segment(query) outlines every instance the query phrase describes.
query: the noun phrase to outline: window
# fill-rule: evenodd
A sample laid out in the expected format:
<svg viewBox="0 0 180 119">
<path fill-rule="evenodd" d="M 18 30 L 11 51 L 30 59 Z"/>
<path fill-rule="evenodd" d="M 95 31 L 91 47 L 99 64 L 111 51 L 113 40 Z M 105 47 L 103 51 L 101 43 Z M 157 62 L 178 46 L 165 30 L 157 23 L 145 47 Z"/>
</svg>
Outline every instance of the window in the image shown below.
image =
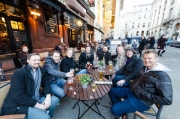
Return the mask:
<svg viewBox="0 0 180 119">
<path fill-rule="evenodd" d="M 173 5 L 175 1 L 176 0 L 171 0 L 171 5 Z"/>
<path fill-rule="evenodd" d="M 150 21 L 148 24 L 148 27 L 150 27 Z"/>
<path fill-rule="evenodd" d="M 164 19 L 164 14 L 163 12 L 162 19 L 162 23 Z"/>
<path fill-rule="evenodd" d="M 127 24 L 126 22 L 125 28 L 127 28 Z"/>
<path fill-rule="evenodd" d="M 143 23 L 142 27 L 145 27 L 145 23 Z"/>
<path fill-rule="evenodd" d="M 154 16 L 155 18 L 156 16 L 156 11 L 155 9 Z"/>
<path fill-rule="evenodd" d="M 12 51 L 11 46 L 11 45 L 8 35 L 7 29 L 6 22 L 4 17 L 0 17 L 0 53 L 4 53 L 11 52 Z"/>
<path fill-rule="evenodd" d="M 147 11 L 147 8 L 146 9 Z"/>
<path fill-rule="evenodd" d="M 169 18 L 173 17 L 172 16 L 173 7 L 172 9 L 171 7 L 169 14 Z"/>
<path fill-rule="evenodd" d="M 133 22 L 132 28 L 134 28 L 134 24 Z"/>
<path fill-rule="evenodd" d="M 150 35 L 149 34 L 148 30 L 146 33 L 146 36 Z"/>
<path fill-rule="evenodd" d="M 167 3 L 167 2 L 166 0 L 164 7 L 164 11 L 165 11 Z"/>
<path fill-rule="evenodd" d="M 144 35 L 144 31 L 142 31 L 141 33 L 142 37 Z"/>
<path fill-rule="evenodd" d="M 136 34 L 137 37 L 139 35 L 139 31 L 137 31 Z"/>
<path fill-rule="evenodd" d="M 146 14 L 145 13 L 144 18 L 146 18 Z"/>
<path fill-rule="evenodd" d="M 160 14 L 161 9 L 161 5 L 159 8 L 159 10 L 158 14 Z"/>
<path fill-rule="evenodd" d="M 139 28 L 140 27 L 140 23 L 139 22 L 137 27 Z"/>
<path fill-rule="evenodd" d="M 139 15 L 139 19 L 141 19 L 141 15 Z"/>
</svg>

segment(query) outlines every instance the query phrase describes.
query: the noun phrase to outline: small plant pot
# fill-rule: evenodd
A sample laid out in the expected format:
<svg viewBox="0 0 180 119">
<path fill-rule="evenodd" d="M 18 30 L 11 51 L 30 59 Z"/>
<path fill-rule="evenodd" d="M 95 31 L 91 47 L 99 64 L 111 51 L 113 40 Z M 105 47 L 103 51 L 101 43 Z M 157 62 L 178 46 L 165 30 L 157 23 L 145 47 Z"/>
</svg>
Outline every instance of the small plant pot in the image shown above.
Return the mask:
<svg viewBox="0 0 180 119">
<path fill-rule="evenodd" d="M 82 88 L 85 89 L 87 89 L 88 85 L 89 84 L 82 84 Z"/>
</svg>

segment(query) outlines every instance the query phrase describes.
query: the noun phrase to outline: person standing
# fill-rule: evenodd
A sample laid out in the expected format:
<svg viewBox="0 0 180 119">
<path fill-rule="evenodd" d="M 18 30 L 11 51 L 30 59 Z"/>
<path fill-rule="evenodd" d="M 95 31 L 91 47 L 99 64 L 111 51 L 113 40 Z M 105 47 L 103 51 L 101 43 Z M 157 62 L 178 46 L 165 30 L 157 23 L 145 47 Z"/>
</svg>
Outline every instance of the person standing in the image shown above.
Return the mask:
<svg viewBox="0 0 180 119">
<path fill-rule="evenodd" d="M 148 49 L 154 49 L 155 40 L 153 35 L 152 37 L 150 37 L 148 42 L 149 46 Z"/>
<path fill-rule="evenodd" d="M 103 48 L 103 52 L 98 55 L 98 60 L 103 60 L 104 59 L 105 60 L 105 64 L 108 65 L 108 61 L 112 59 L 111 56 L 111 54 L 108 50 L 108 46 L 104 45 Z"/>
<path fill-rule="evenodd" d="M 26 45 L 22 45 L 21 47 L 21 51 L 18 53 L 18 57 L 19 57 L 23 65 L 27 65 L 28 64 L 27 60 L 27 56 L 29 53 L 28 54 L 28 49 Z"/>
<path fill-rule="evenodd" d="M 2 107 L 2 115 L 15 114 L 26 114 L 26 118 L 29 119 L 50 119 L 53 115 L 54 110 L 58 104 L 60 99 L 55 96 L 51 96 L 51 90 L 49 80 L 45 79 L 46 74 L 45 70 L 39 67 L 40 63 L 40 58 L 39 54 L 35 53 L 32 53 L 27 56 L 27 59 L 28 65 L 16 71 L 13 75 L 11 79 L 11 86 L 9 91 L 4 101 L 4 103 Z M 41 95 L 40 90 L 41 85 L 45 93 Z"/>
<path fill-rule="evenodd" d="M 171 105 L 173 96 L 172 83 L 170 78 L 166 72 L 167 71 L 169 71 L 169 69 L 163 65 L 159 63 L 157 63 L 158 59 L 158 55 L 155 49 L 147 49 L 143 54 L 143 59 L 144 67 L 139 71 L 138 75 L 134 80 L 130 88 L 111 88 L 108 94 L 112 102 L 111 113 L 119 118 L 120 117 L 127 113 L 130 113 L 138 111 L 142 112 L 150 109 L 150 106 L 154 104 L 154 103 L 158 103 L 162 105 Z M 125 100 L 120 102 L 119 103 L 119 98 L 124 98 Z"/>
<path fill-rule="evenodd" d="M 82 52 L 79 57 L 79 64 L 85 67 L 88 61 L 89 62 L 91 63 L 89 64 L 93 64 L 94 59 L 94 55 L 92 51 L 91 53 L 91 49 L 90 46 L 86 46 L 85 52 Z"/>
<path fill-rule="evenodd" d="M 45 79 L 49 80 L 52 93 L 53 94 L 57 96 L 59 98 L 61 98 L 65 96 L 65 91 L 64 93 L 63 87 L 66 81 L 66 80 L 62 78 L 68 77 L 72 77 L 75 75 L 71 72 L 65 73 L 60 71 L 60 55 L 59 51 L 53 51 L 52 56 L 48 56 L 45 60 L 45 62 L 43 66 L 43 67 L 47 72 L 48 73 L 45 78 Z"/>
<path fill-rule="evenodd" d="M 139 47 L 139 48 L 140 57 L 139 55 L 140 59 L 142 55 L 142 51 L 146 49 L 146 40 L 144 36 L 142 36 L 141 39 Z"/>
<path fill-rule="evenodd" d="M 161 56 L 162 58 L 162 54 L 165 52 L 166 48 L 166 43 L 167 39 L 166 39 L 165 35 L 162 35 L 158 40 L 157 46 L 158 44 L 157 49 L 159 49 L 158 52 L 158 56 Z"/>
<path fill-rule="evenodd" d="M 122 68 L 117 71 L 116 70 L 115 78 L 114 75 L 112 77 L 113 87 L 118 88 L 124 87 L 128 87 L 130 84 L 130 80 L 134 80 L 140 70 L 143 66 L 143 64 L 142 59 L 138 58 L 136 54 L 135 53 L 134 49 L 132 47 L 128 47 L 125 49 L 126 59 L 126 63 Z"/>
</svg>

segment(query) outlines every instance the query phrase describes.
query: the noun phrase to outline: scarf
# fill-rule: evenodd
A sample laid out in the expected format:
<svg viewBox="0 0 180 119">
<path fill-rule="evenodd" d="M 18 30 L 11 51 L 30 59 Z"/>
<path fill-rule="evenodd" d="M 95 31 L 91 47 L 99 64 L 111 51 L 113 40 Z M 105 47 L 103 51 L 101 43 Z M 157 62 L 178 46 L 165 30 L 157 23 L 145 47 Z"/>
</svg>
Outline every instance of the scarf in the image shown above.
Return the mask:
<svg viewBox="0 0 180 119">
<path fill-rule="evenodd" d="M 34 83 L 34 93 L 33 98 L 37 100 L 38 102 L 39 100 L 40 95 L 39 92 L 41 81 L 41 72 L 39 66 L 36 70 L 36 71 L 31 70 L 31 73 L 33 77 Z"/>
</svg>

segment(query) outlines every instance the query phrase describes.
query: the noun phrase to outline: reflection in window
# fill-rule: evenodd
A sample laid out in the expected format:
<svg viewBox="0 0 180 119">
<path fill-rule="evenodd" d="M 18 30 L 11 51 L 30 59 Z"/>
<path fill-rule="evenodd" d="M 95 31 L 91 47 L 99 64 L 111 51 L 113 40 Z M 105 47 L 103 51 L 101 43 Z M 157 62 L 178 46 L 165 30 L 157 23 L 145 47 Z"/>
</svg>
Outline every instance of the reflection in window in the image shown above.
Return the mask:
<svg viewBox="0 0 180 119">
<path fill-rule="evenodd" d="M 25 27 L 23 22 L 18 22 L 18 26 L 19 30 L 25 30 Z"/>
<path fill-rule="evenodd" d="M 8 34 L 6 26 L 6 22 L 4 17 L 0 17 L 0 52 L 1 54 L 5 53 L 10 52 L 12 51 L 10 42 L 8 36 Z"/>
<path fill-rule="evenodd" d="M 4 4 L 0 2 L 0 12 L 5 10 L 4 5 Z"/>
<path fill-rule="evenodd" d="M 18 49 L 20 49 L 21 45 L 25 45 L 28 46 L 28 42 L 27 35 L 25 31 L 13 31 L 14 38 L 17 50 Z"/>
<path fill-rule="evenodd" d="M 18 26 L 17 21 L 11 21 L 11 25 L 12 29 L 18 29 Z"/>
<path fill-rule="evenodd" d="M 6 16 L 12 16 L 24 18 L 24 12 L 22 10 L 9 5 L 5 4 L 5 7 L 6 9 L 4 13 L 8 15 Z"/>
</svg>

